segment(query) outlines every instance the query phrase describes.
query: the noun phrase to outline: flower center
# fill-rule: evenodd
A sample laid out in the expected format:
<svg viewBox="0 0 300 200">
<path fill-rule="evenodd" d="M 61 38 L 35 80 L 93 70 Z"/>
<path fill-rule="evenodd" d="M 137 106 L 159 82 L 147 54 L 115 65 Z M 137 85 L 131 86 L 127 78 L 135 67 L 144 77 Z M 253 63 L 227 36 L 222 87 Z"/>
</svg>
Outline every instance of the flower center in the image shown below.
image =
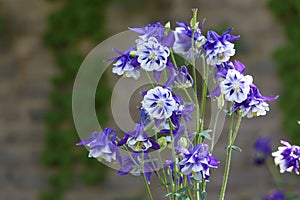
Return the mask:
<svg viewBox="0 0 300 200">
<path fill-rule="evenodd" d="M 157 60 L 157 55 L 155 53 L 151 53 L 149 57 L 149 59 L 153 60 L 151 61 Z"/>
<path fill-rule="evenodd" d="M 233 83 L 233 86 L 232 86 L 236 93 L 240 92 L 239 84 L 237 83 Z"/>
<path fill-rule="evenodd" d="M 135 151 L 145 150 L 146 148 L 144 144 L 144 142 L 140 141 L 139 141 L 135 143 L 134 148 L 135 146 Z"/>
</svg>

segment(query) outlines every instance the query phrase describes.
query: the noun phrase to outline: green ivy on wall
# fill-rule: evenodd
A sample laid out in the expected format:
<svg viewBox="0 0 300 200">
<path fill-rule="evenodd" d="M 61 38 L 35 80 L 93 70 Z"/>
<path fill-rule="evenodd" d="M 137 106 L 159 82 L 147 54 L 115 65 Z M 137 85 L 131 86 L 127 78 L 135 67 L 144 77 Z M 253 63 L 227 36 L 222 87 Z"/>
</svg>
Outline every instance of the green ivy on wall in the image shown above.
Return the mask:
<svg viewBox="0 0 300 200">
<path fill-rule="evenodd" d="M 282 109 L 283 115 L 283 126 L 285 131 L 293 142 L 294 143 L 300 144 L 300 127 L 297 123 L 300 119 L 300 51 L 300 0 L 288 0 L 284 1 L 280 0 L 269 0 L 269 5 L 275 16 L 277 18 L 280 20 L 284 28 L 287 38 L 287 44 L 275 52 L 274 57 L 279 66 L 278 71 L 283 83 L 283 91 L 280 97 L 280 104 Z"/>
<path fill-rule="evenodd" d="M 105 8 L 108 2 L 107 0 L 64 0 L 56 3 L 62 3 L 60 9 L 54 13 L 50 15 L 48 23 L 48 30 L 44 37 L 44 41 L 52 51 L 59 71 L 58 75 L 53 80 L 53 91 L 50 96 L 50 109 L 46 112 L 45 121 L 47 128 L 44 150 L 42 156 L 43 163 L 50 168 L 49 185 L 46 191 L 43 191 L 39 198 L 42 200 L 63 200 L 64 192 L 70 186 L 73 181 L 82 181 L 88 184 L 102 181 L 105 177 L 107 168 L 95 159 L 88 159 L 87 155 L 87 151 L 77 149 L 75 145 L 80 139 L 77 135 L 74 127 L 72 115 L 72 89 L 76 74 L 87 52 L 84 52 L 80 46 L 81 42 L 87 42 L 95 46 L 103 40 L 105 36 L 104 24 L 105 14 Z M 101 125 L 106 122 L 109 115 L 102 112 L 106 110 L 111 94 L 106 76 L 101 78 L 101 85 L 96 94 L 96 110 L 101 110 L 101 119 L 99 116 L 99 121 Z"/>
</svg>

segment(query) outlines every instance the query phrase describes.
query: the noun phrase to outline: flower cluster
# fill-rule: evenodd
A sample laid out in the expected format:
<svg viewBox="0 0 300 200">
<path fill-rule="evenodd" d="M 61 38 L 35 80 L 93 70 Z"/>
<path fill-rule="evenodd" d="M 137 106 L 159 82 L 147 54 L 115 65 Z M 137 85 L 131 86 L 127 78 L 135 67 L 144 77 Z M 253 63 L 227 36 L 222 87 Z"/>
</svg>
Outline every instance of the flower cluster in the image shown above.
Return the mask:
<svg viewBox="0 0 300 200">
<path fill-rule="evenodd" d="M 206 143 L 214 138 L 215 130 L 204 130 L 204 115 L 207 92 L 206 85 L 209 74 L 205 75 L 202 86 L 203 92 L 201 106 L 199 106 L 197 95 L 197 75 L 195 67 L 190 64 L 202 60 L 204 71 L 209 73 L 214 70 L 214 76 L 217 83 L 215 91 L 208 95 L 212 98 L 224 99 L 230 102 L 230 115 L 234 116 L 237 112 L 240 118 L 244 116 L 250 117 L 264 115 L 269 109 L 268 101 L 272 101 L 276 99 L 261 95 L 258 89 L 253 83 L 253 78 L 249 75 L 244 75 L 245 67 L 240 61 L 229 61 L 236 52 L 234 42 L 240 37 L 231 34 L 232 28 L 219 35 L 216 31 L 209 30 L 206 35 L 202 33 L 204 24 L 199 25 L 194 15 L 190 25 L 179 21 L 173 32 L 168 22 L 165 26 L 160 23 L 149 24 L 141 28 L 130 28 L 130 30 L 138 34 L 135 44 L 122 52 L 118 50 L 113 51 L 119 55 L 106 61 L 113 62 L 112 72 L 124 78 L 130 78 L 139 79 L 143 73 L 147 75 L 152 87 L 145 91 L 141 91 L 142 99 L 138 108 L 140 112 L 140 119 L 134 126 L 133 130 L 123 134 L 123 138 L 117 139 L 115 131 L 107 128 L 102 132 L 92 134 L 92 138 L 82 141 L 77 145 L 86 145 L 90 152 L 89 157 L 110 161 L 118 161 L 120 165 L 119 174 L 124 175 L 129 173 L 134 175 L 143 176 L 147 186 L 150 182 L 150 176 L 154 171 L 168 192 L 169 188 L 168 184 L 171 180 L 172 190 L 166 197 L 177 196 L 181 199 L 193 199 L 191 192 L 187 192 L 188 185 L 195 185 L 195 195 L 199 200 L 199 195 L 205 195 L 205 187 L 211 173 L 211 168 L 217 168 L 219 164 L 218 160 L 213 156 L 213 148 Z M 172 155 L 163 161 L 159 153 L 166 149 L 170 149 Z M 228 152 L 237 147 L 233 145 L 235 137 L 231 137 L 227 148 Z M 162 75 L 168 77 L 163 85 L 158 83 Z M 226 185 L 223 185 L 220 199 L 224 199 Z M 196 127 L 192 129 L 189 125 L 191 121 L 195 121 Z M 186 62 L 181 62 L 175 59 L 179 56 L 183 57 Z M 172 178 L 166 180 L 165 168 Z M 127 154 L 120 156 L 119 149 L 124 150 Z M 227 180 L 229 170 L 225 171 L 224 180 Z M 159 170 L 163 171 L 164 176 L 159 176 Z M 233 132 L 237 133 L 239 124 Z M 194 96 L 190 95 L 190 91 L 194 92 Z M 155 81 L 152 81 L 151 75 L 153 75 Z M 201 182 L 203 192 L 199 187 Z M 149 199 L 153 199 L 149 192 Z M 223 109 L 223 105 L 218 108 Z M 286 169 L 291 169 L 286 165 Z M 212 136 L 208 133 L 212 132 Z"/>
<path fill-rule="evenodd" d="M 219 83 L 215 90 L 209 95 L 212 97 L 218 97 L 223 96 L 228 101 L 233 103 L 231 110 L 234 112 L 238 110 L 241 112 L 243 117 L 247 116 L 249 118 L 256 116 L 261 116 L 266 115 L 266 112 L 270 110 L 267 101 L 273 101 L 277 99 L 277 97 L 274 98 L 261 95 L 258 88 L 253 84 L 253 80 L 252 76 L 248 75 L 244 75 L 245 68 L 246 68 L 244 64 L 238 61 L 231 62 L 227 61 L 215 66 L 215 78 Z"/>
</svg>

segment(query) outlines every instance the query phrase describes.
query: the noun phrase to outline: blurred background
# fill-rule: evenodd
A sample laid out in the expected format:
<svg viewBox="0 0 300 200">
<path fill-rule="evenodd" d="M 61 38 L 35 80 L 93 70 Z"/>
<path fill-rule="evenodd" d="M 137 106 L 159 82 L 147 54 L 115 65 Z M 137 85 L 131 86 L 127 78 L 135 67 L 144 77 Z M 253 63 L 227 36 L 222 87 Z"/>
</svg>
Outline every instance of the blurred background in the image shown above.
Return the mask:
<svg viewBox="0 0 300 200">
<path fill-rule="evenodd" d="M 253 160 L 253 145 L 258 136 L 270 136 L 274 150 L 279 144 L 279 139 L 287 138 L 293 143 L 300 145 L 299 129 L 296 121 L 300 119 L 300 92 L 299 88 L 300 78 L 300 47 L 300 5 L 298 0 L 290 0 L 283 3 L 279 0 L 157 0 L 51 0 L 0 0 L 0 200 L 81 200 L 85 199 L 98 200 L 137 200 L 146 199 L 141 178 L 129 176 L 121 177 L 114 171 L 107 168 L 94 159 L 87 159 L 87 150 L 74 146 L 79 140 L 73 124 L 71 108 L 72 85 L 77 71 L 85 56 L 101 41 L 130 27 L 141 27 L 157 21 L 163 23 L 181 21 L 190 22 L 192 8 L 199 8 L 199 20 L 206 18 L 204 30 L 215 29 L 220 33 L 230 27 L 234 27 L 234 33 L 241 36 L 236 57 L 247 66 L 246 73 L 253 75 L 255 83 L 260 87 L 263 95 L 272 96 L 281 95 L 279 101 L 270 103 L 271 110 L 267 116 L 243 121 L 236 144 L 244 150 L 240 153 L 234 153 L 226 199 L 235 200 L 257 200 L 276 187 L 271 175 L 266 166 L 255 166 Z M 219 193 L 224 164 L 226 140 L 223 134 L 218 142 L 215 155 L 221 162 L 220 168 L 212 172 L 211 180 L 208 186 L 208 200 L 216 200 Z M 113 123 L 108 110 L 111 89 L 109 80 L 112 75 L 108 73 L 101 81 L 102 85 L 97 94 L 96 102 L 97 110 L 102 113 L 99 117 L 101 124 Z M 286 174 L 283 177 L 287 190 L 296 191 L 299 178 Z M 154 180 L 150 187 L 155 191 L 156 199 L 163 199 L 163 192 Z"/>
</svg>

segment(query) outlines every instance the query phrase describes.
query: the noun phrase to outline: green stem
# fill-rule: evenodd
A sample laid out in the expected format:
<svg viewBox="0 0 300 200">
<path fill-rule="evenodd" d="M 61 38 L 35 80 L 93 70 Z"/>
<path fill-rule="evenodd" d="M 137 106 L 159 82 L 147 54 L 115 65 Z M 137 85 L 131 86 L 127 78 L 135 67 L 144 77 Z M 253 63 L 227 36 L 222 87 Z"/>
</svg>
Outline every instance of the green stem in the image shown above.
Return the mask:
<svg viewBox="0 0 300 200">
<path fill-rule="evenodd" d="M 146 187 L 147 195 L 148 193 L 148 198 L 149 200 L 153 200 L 152 194 L 148 183 L 146 177 L 145 173 L 143 171 L 143 180 Z"/>
<path fill-rule="evenodd" d="M 172 151 L 174 162 L 174 175 L 173 188 L 173 192 L 176 192 L 177 190 L 177 171 L 178 173 L 177 165 L 177 161 L 175 149 L 175 143 L 173 135 L 173 125 L 170 119 L 167 121 L 169 122 L 170 130 L 170 134 L 172 146 Z M 177 199 L 176 195 L 175 197 L 174 195 L 174 199 Z M 170 176 L 172 176 L 171 174 Z"/>
<path fill-rule="evenodd" d="M 227 155 L 226 159 L 225 168 L 223 179 L 223 180 L 220 197 L 219 200 L 224 200 L 225 196 L 225 193 L 228 181 L 229 173 L 230 168 L 232 151 L 232 147 L 236 138 L 238 130 L 239 129 L 242 117 L 241 111 L 240 113 L 239 111 L 239 115 L 235 128 L 233 135 L 232 132 L 234 117 L 234 113 L 231 114 L 230 121 L 230 125 L 228 137 Z"/>
<path fill-rule="evenodd" d="M 202 83 L 202 88 L 201 105 L 200 122 L 200 126 L 198 132 L 201 133 L 203 131 L 204 127 L 205 110 L 206 104 L 207 91 L 208 75 L 209 69 L 208 71 L 207 66 L 205 62 L 205 59 L 202 55 L 203 65 L 203 73 L 204 75 Z M 197 143 L 199 143 L 203 142 L 203 138 L 200 140 L 201 137 L 198 137 L 198 139 Z"/>
<path fill-rule="evenodd" d="M 278 188 L 282 188 L 282 180 L 280 174 L 279 174 L 277 169 L 275 167 L 274 163 L 269 159 L 267 159 L 266 162 L 266 164 L 274 180 L 276 185 L 277 185 Z"/>
<path fill-rule="evenodd" d="M 143 163 L 142 161 L 144 161 L 144 156 L 144 152 L 142 152 L 142 159 L 141 163 L 142 162 L 142 168 L 141 166 L 143 178 L 144 184 L 145 185 L 148 196 L 148 198 L 149 200 L 153 200 L 152 194 L 148 183 L 147 180 L 145 173 L 144 166 L 144 162 Z"/>
<path fill-rule="evenodd" d="M 212 134 L 211 147 L 210 153 L 213 154 L 214 146 L 215 136 L 216 128 L 220 112 L 221 112 L 221 109 L 218 109 L 218 112 L 217 112 L 215 120 Z"/>
</svg>

